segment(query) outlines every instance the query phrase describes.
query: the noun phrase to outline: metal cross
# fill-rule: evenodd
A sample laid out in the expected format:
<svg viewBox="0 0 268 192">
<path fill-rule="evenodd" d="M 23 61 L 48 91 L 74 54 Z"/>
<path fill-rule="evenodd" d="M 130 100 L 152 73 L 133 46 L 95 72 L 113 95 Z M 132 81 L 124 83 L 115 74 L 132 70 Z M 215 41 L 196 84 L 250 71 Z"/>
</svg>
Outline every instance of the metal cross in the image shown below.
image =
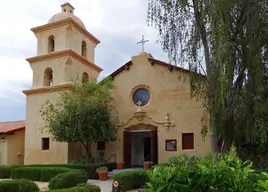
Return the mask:
<svg viewBox="0 0 268 192">
<path fill-rule="evenodd" d="M 142 103 L 143 102 L 139 101 L 137 103 L 138 107 L 141 107 Z"/>
<path fill-rule="evenodd" d="M 142 35 L 142 39 L 139 43 L 138 41 L 137 44 L 142 44 L 142 52 L 144 52 L 144 44 L 147 42 L 149 42 L 149 40 L 145 40 L 144 37 L 144 35 Z"/>
</svg>

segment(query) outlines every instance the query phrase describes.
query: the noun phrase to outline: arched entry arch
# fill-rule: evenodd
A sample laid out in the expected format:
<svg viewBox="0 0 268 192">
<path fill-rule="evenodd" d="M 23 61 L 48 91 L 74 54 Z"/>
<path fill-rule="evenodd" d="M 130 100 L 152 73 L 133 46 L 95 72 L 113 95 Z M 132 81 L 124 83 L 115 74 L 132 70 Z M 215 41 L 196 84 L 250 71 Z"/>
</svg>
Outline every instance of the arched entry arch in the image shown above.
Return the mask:
<svg viewBox="0 0 268 192">
<path fill-rule="evenodd" d="M 139 166 L 142 165 L 143 161 L 151 161 L 155 164 L 159 163 L 158 162 L 158 135 L 157 126 L 151 124 L 137 123 L 139 124 L 131 125 L 123 130 L 123 155 L 124 163 L 125 167 Z"/>
</svg>

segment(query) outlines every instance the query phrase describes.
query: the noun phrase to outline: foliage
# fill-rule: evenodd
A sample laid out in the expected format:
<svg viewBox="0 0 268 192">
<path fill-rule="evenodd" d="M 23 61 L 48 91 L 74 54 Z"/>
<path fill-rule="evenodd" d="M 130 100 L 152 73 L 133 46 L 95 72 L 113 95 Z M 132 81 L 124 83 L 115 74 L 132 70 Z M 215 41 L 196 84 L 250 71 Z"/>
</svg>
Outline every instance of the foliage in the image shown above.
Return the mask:
<svg viewBox="0 0 268 192">
<path fill-rule="evenodd" d="M 262 173 L 262 174 L 264 177 L 264 179 L 260 180 L 262 179 L 258 180 L 258 183 L 259 191 L 268 191 L 268 174 L 266 173 Z"/>
<path fill-rule="evenodd" d="M 95 171 L 98 172 L 108 171 L 108 168 L 105 166 L 101 167 L 100 167 Z"/>
<path fill-rule="evenodd" d="M 191 166 L 191 165 L 196 163 L 199 159 L 200 160 L 198 157 L 194 156 L 189 156 L 185 154 L 181 156 L 174 156 L 170 158 L 169 157 L 168 163 L 172 165 L 181 166 Z"/>
<path fill-rule="evenodd" d="M 11 167 L 7 166 L 0 166 L 0 178 L 10 178 L 11 174 Z"/>
<path fill-rule="evenodd" d="M 195 159 L 191 165 L 188 164 L 188 159 L 184 157 L 178 159 L 179 164 L 176 164 L 168 166 L 163 166 L 155 167 L 154 170 L 148 172 L 150 180 L 146 186 L 146 191 L 151 192 L 155 191 L 162 192 L 185 191 L 183 192 L 209 192 L 216 191 L 223 192 L 227 191 L 244 192 L 252 192 L 257 190 L 257 183 L 253 179 L 253 171 L 251 168 L 252 163 L 248 162 L 244 162 L 238 158 L 236 154 L 234 149 L 232 149 L 229 154 L 219 154 L 214 158 L 212 154 L 202 159 Z"/>
<path fill-rule="evenodd" d="M 108 170 L 111 171 L 116 167 L 115 163 L 108 163 L 104 164 L 43 164 L 45 165 L 39 164 L 24 165 L 18 166 L 11 166 L 13 170 L 17 168 L 35 167 L 52 168 L 65 168 L 73 170 L 73 169 L 80 170 L 84 170 L 87 174 L 89 179 L 98 179 L 98 175 L 96 172 L 97 168 L 104 166 L 108 167 Z"/>
<path fill-rule="evenodd" d="M 238 144 L 241 139 L 245 139 L 247 143 L 253 140 L 257 141 L 262 145 L 267 143 L 267 136 L 268 128 L 266 120 L 263 116 L 252 117 L 258 98 L 267 98 L 268 94 L 264 89 L 266 86 L 265 82 L 268 54 L 267 44 L 268 40 L 268 33 L 267 29 L 268 19 L 268 5 L 267 1 L 261 0 L 251 0 L 247 1 L 241 0 L 219 0 L 215 1 L 189 0 L 172 1 L 168 0 L 149 0 L 148 11 L 148 23 L 153 25 L 158 29 L 160 38 L 159 42 L 165 52 L 168 52 L 170 60 L 179 65 L 187 64 L 191 72 L 189 80 L 191 91 L 191 96 L 202 99 L 204 108 L 204 118 L 202 118 L 204 124 L 204 128 L 201 133 L 206 135 L 209 124 L 213 152 L 228 152 L 235 140 Z M 254 130 L 257 127 L 265 128 L 264 134 L 260 134 Z M 206 81 L 203 81 L 197 73 L 202 71 L 206 76 Z"/>
<path fill-rule="evenodd" d="M 4 181 L 0 181 L 0 191 L 7 192 L 39 192 L 39 187 L 34 182 L 27 180 L 2 180 Z"/>
<path fill-rule="evenodd" d="M 65 189 L 60 189 L 46 191 L 49 192 L 101 192 L 101 190 L 99 186 L 91 184 L 81 184 L 77 185 L 77 187 Z"/>
<path fill-rule="evenodd" d="M 40 181 L 47 182 L 53 177 L 61 173 L 73 171 L 73 169 L 57 167 L 19 167 L 12 170 L 12 179 L 28 179 L 34 181 Z"/>
<path fill-rule="evenodd" d="M 88 191 L 86 192 L 101 192 L 101 190 L 99 186 L 90 184 L 78 184 L 78 187 L 87 189 Z"/>
<path fill-rule="evenodd" d="M 105 79 L 99 84 L 96 79 L 94 78 L 89 81 L 83 83 L 75 82 L 74 84 L 70 89 L 70 91 L 63 91 L 59 93 L 59 97 L 55 103 L 48 101 L 43 105 L 40 111 L 46 125 L 41 130 L 45 130 L 53 136 L 53 140 L 60 142 L 81 142 L 85 149 L 87 156 L 87 163 L 89 163 L 91 156 L 91 148 L 99 141 L 112 141 L 116 139 L 116 124 L 117 118 L 113 117 L 112 114 L 114 109 L 111 103 L 112 99 L 111 92 L 114 86 L 109 79 Z"/>
<path fill-rule="evenodd" d="M 115 180 L 119 181 L 119 186 L 117 189 L 117 191 L 127 191 L 132 189 L 136 189 L 144 186 L 149 180 L 147 173 L 147 171 L 140 169 L 141 170 L 128 171 L 122 172 L 115 175 L 114 174 L 113 180 Z M 115 191 L 115 189 L 113 186 L 113 191 Z"/>
<path fill-rule="evenodd" d="M 67 172 L 59 174 L 55 176 L 49 181 L 49 186 L 48 184 L 49 189 L 61 189 L 74 187 L 78 184 L 82 183 L 86 183 L 88 179 L 86 172 L 82 171 L 75 171 L 71 172 Z"/>
</svg>

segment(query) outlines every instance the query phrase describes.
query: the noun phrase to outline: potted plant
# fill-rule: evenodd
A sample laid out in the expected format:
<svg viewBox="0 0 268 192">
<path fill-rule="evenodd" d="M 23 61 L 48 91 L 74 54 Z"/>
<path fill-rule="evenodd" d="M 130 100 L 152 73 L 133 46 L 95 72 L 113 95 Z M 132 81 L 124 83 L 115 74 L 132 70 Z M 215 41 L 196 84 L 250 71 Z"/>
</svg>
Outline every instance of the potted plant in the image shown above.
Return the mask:
<svg viewBox="0 0 268 192">
<path fill-rule="evenodd" d="M 108 179 L 108 168 L 105 166 L 99 168 L 95 171 L 98 173 L 99 179 L 101 181 L 109 180 Z"/>
<path fill-rule="evenodd" d="M 151 162 L 149 161 L 144 161 L 143 164 L 144 170 L 146 170 L 150 168 L 150 166 Z"/>
<path fill-rule="evenodd" d="M 119 161 L 121 162 L 116 162 L 116 169 L 120 169 L 118 170 L 124 169 L 124 161 Z"/>
</svg>

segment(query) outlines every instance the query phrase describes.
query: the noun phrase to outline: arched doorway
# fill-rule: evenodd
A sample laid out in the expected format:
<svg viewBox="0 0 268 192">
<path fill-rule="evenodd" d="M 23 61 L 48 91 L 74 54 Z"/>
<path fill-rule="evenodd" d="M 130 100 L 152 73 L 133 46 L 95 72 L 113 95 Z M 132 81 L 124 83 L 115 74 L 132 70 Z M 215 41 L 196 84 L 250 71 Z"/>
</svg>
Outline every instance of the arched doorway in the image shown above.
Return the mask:
<svg viewBox="0 0 268 192">
<path fill-rule="evenodd" d="M 158 140 L 157 127 L 153 125 L 140 123 L 141 124 L 132 125 L 125 129 L 123 135 L 123 152 L 124 164 L 126 168 L 131 167 L 138 167 L 143 165 L 143 161 L 152 161 L 154 165 L 158 163 Z"/>
</svg>

